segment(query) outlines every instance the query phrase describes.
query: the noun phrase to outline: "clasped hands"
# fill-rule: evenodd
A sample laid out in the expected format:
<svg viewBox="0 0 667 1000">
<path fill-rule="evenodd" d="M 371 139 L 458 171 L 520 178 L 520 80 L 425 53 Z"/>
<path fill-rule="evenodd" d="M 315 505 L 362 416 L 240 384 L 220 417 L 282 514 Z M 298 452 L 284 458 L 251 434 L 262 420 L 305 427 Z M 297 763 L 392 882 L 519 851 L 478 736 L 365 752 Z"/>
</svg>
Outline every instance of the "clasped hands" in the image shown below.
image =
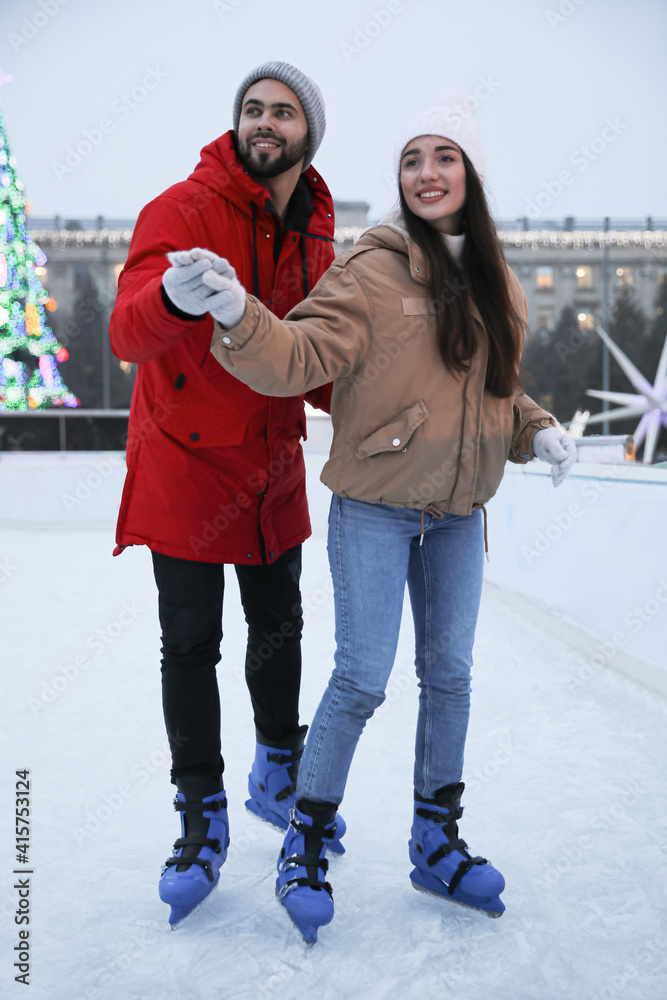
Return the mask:
<svg viewBox="0 0 667 1000">
<path fill-rule="evenodd" d="M 164 272 L 162 280 L 164 289 L 170 301 L 180 310 L 194 317 L 198 317 L 208 312 L 225 327 L 230 328 L 238 324 L 244 316 L 246 305 L 246 291 L 238 280 L 234 269 L 227 260 L 206 249 L 195 248 L 185 251 L 174 251 L 167 254 L 171 267 Z"/>
</svg>

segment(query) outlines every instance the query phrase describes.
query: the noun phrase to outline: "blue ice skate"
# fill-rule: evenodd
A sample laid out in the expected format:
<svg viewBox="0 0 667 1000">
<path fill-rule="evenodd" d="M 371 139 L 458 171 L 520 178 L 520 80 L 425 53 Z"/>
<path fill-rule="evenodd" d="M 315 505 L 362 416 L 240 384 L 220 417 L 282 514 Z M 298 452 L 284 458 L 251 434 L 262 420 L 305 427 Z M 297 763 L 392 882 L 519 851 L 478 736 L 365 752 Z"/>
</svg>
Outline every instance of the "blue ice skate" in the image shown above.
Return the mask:
<svg viewBox="0 0 667 1000">
<path fill-rule="evenodd" d="M 334 910 L 332 888 L 325 878 L 329 867 L 325 856 L 327 844 L 336 836 L 335 809 L 333 805 L 328 813 L 320 813 L 316 819 L 296 807 L 292 810 L 290 822 L 277 865 L 276 894 L 306 943 L 313 945 L 317 940 L 318 929 L 332 921 Z M 307 804 L 299 802 L 303 809 L 307 808 Z"/>
<path fill-rule="evenodd" d="M 302 755 L 307 726 L 303 726 L 292 736 L 280 741 L 273 741 L 274 745 L 269 745 L 270 741 L 258 733 L 255 757 L 248 779 L 248 789 L 250 797 L 245 804 L 248 811 L 283 833 L 288 829 L 291 811 L 295 805 L 296 795 L 295 790 L 299 764 Z M 328 849 L 331 853 L 341 855 L 346 852 L 341 840 L 347 827 L 341 816 L 336 815 L 336 837 L 328 843 Z"/>
<path fill-rule="evenodd" d="M 470 857 L 466 842 L 459 837 L 457 821 L 461 818 L 463 810 L 459 803 L 465 785 L 461 782 L 437 790 L 434 800 L 425 800 L 415 792 L 415 811 L 409 848 L 410 859 L 415 867 L 410 875 L 413 886 L 418 890 L 445 897 L 454 902 L 481 910 L 491 917 L 500 917 L 506 908 L 499 897 L 506 885 L 503 876 L 483 857 Z"/>
<path fill-rule="evenodd" d="M 179 789 L 174 800 L 174 808 L 181 813 L 181 837 L 174 842 L 174 855 L 164 863 L 159 884 L 160 899 L 171 906 L 169 922 L 173 929 L 199 905 L 218 883 L 220 869 L 226 858 L 229 844 L 229 833 L 226 796 L 223 788 L 205 797 L 201 793 L 210 788 L 212 782 L 217 785 L 222 783 L 208 777 L 196 776 L 176 779 Z"/>
</svg>

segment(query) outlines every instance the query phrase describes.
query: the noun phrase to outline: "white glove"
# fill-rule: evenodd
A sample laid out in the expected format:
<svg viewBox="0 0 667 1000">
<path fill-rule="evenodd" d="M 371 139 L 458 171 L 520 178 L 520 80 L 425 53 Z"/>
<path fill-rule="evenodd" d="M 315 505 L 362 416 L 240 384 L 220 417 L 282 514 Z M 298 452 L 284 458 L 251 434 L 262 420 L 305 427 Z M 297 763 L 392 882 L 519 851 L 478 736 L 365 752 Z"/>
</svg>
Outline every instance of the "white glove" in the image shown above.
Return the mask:
<svg viewBox="0 0 667 1000">
<path fill-rule="evenodd" d="M 219 258 L 205 274 L 202 279 L 212 292 L 218 293 L 210 299 L 207 307 L 212 316 L 226 328 L 230 328 L 236 326 L 244 316 L 246 307 L 246 291 L 238 280 L 234 268 L 223 258 Z"/>
<path fill-rule="evenodd" d="M 533 451 L 538 459 L 551 465 L 551 476 L 554 487 L 559 486 L 565 479 L 577 459 L 577 451 L 575 442 L 571 437 L 559 428 L 549 427 L 536 432 L 532 442 Z"/>
<path fill-rule="evenodd" d="M 214 293 L 202 280 L 202 275 L 221 259 L 210 251 L 198 248 L 186 251 L 176 251 L 166 254 L 171 266 L 163 275 L 162 284 L 170 301 L 180 310 L 194 317 L 198 317 L 208 312 L 208 301 Z"/>
</svg>

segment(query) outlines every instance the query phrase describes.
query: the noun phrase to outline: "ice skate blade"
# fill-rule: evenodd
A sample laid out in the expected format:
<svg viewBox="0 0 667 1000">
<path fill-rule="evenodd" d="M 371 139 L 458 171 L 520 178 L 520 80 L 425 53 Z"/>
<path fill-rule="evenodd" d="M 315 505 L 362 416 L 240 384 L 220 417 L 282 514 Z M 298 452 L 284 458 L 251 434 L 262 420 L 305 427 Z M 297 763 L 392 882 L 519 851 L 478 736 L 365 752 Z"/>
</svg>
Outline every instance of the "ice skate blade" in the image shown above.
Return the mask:
<svg viewBox="0 0 667 1000">
<path fill-rule="evenodd" d="M 490 908 L 463 901 L 450 894 L 446 891 L 446 886 L 444 893 L 434 888 L 430 888 L 423 884 L 415 880 L 412 876 L 416 873 L 414 871 L 410 877 L 412 885 L 417 891 L 425 893 L 447 901 L 482 913 L 491 918 L 500 918 L 505 911 L 505 907 L 498 896 L 487 901 Z"/>
<path fill-rule="evenodd" d="M 317 892 L 310 890 L 304 895 L 299 891 L 282 891 L 286 888 L 279 886 L 277 878 L 276 883 L 276 895 L 278 900 L 283 906 L 305 943 L 310 946 L 317 942 L 319 929 L 330 924 L 334 916 L 333 902 L 323 889 Z M 324 911 L 321 905 L 324 900 Z"/>
<path fill-rule="evenodd" d="M 282 819 L 275 814 L 271 813 L 263 813 L 256 801 L 251 798 L 245 801 L 246 811 L 260 821 L 279 832 L 285 834 L 289 824 L 279 825 L 283 823 Z M 327 853 L 337 856 L 342 856 L 345 852 L 345 846 L 338 840 L 329 843 L 327 847 Z"/>
<path fill-rule="evenodd" d="M 309 948 L 312 948 L 317 941 L 317 934 L 318 928 L 316 927 L 310 930 L 310 937 L 307 937 L 303 930 L 299 926 L 290 912 L 285 905 L 283 900 L 276 894 L 277 900 L 289 919 L 291 927 L 295 930 L 298 935 L 299 940 Z"/>
<path fill-rule="evenodd" d="M 172 904 L 169 919 L 170 929 L 174 931 L 181 925 L 184 920 L 202 906 L 204 900 L 201 900 L 195 904 L 176 906 Z M 208 896 L 203 898 L 208 898 Z"/>
<path fill-rule="evenodd" d="M 282 821 L 276 817 L 269 818 L 269 816 L 261 812 L 259 807 L 253 799 L 250 799 L 245 802 L 246 811 L 257 819 L 270 827 L 280 833 L 285 834 L 288 825 L 279 825 Z"/>
<path fill-rule="evenodd" d="M 170 908 L 169 923 L 172 930 L 176 930 L 186 918 L 190 916 L 203 905 L 204 902 L 210 898 L 211 894 L 218 884 L 217 879 L 210 891 L 198 901 L 193 903 L 173 903 L 163 900 Z"/>
</svg>

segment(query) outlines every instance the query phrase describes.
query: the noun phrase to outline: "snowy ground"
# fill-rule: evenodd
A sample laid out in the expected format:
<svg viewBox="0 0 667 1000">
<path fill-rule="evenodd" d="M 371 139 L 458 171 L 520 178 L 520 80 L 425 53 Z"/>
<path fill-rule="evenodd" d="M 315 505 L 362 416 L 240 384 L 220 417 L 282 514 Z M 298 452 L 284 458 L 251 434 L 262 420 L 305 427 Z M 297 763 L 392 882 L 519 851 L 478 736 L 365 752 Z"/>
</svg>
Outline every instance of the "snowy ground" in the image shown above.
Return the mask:
<svg viewBox="0 0 667 1000">
<path fill-rule="evenodd" d="M 244 638 L 233 572 L 229 580 L 220 681 L 223 692 L 223 732 L 232 844 L 218 889 L 175 934 L 157 894 L 157 873 L 177 834 L 160 706 L 156 602 L 147 550 L 133 549 L 112 560 L 112 521 L 105 527 L 56 528 L 36 522 L 0 526 L 5 695 L 0 822 L 0 994 L 4 997 L 130 1000 L 302 1000 L 409 1000 L 431 996 L 479 1000 L 663 1000 L 667 995 L 667 817 L 666 812 L 667 702 L 609 668 L 580 681 L 581 655 L 507 609 L 494 587 L 485 591 L 477 642 L 472 719 L 467 751 L 464 838 L 505 873 L 507 913 L 498 921 L 413 891 L 408 879 L 413 734 L 416 710 L 409 608 L 387 700 L 362 736 L 342 810 L 348 824 L 347 854 L 331 864 L 337 916 L 312 950 L 305 947 L 274 897 L 274 865 L 281 837 L 246 814 L 242 804 L 254 744 L 249 702 L 242 676 Z M 302 717 L 309 721 L 331 670 L 333 625 L 324 537 L 329 494 L 316 480 L 323 456 L 308 456 L 314 535 L 305 548 L 303 591 L 307 617 Z M 15 906 L 13 813 L 15 770 L 29 767 L 32 786 L 31 992 L 14 982 Z"/>
</svg>

